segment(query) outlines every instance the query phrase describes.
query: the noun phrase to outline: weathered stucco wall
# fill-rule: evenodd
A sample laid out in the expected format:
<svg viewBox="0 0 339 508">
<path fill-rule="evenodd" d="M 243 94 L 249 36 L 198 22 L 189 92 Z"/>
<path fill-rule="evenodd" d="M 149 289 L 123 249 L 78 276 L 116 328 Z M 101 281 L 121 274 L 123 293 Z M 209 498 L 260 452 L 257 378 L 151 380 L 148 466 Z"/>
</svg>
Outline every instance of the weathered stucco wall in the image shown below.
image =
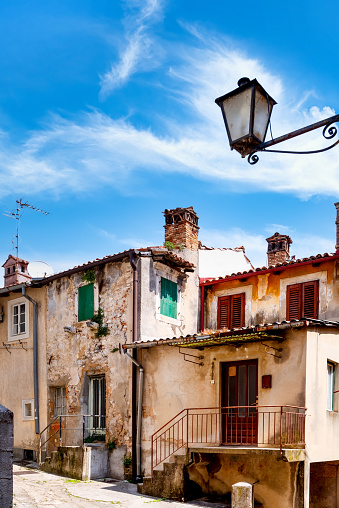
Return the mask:
<svg viewBox="0 0 339 508">
<path fill-rule="evenodd" d="M 142 453 L 142 466 L 146 475 L 150 474 L 150 453 L 151 445 L 150 441 L 152 434 L 185 408 L 208 408 L 220 406 L 222 390 L 221 367 L 222 362 L 228 362 L 258 359 L 258 405 L 292 405 L 304 407 L 305 403 L 306 349 L 306 330 L 287 330 L 285 341 L 279 343 L 265 339 L 263 343 L 276 347 L 282 348 L 281 359 L 265 353 L 265 347 L 258 342 L 245 344 L 237 348 L 233 346 L 222 346 L 206 348 L 202 350 L 192 349 L 184 349 L 187 353 L 204 357 L 202 366 L 184 361 L 183 355 L 179 353 L 179 348 L 171 346 L 157 346 L 147 349 L 141 349 L 138 353 L 138 358 L 145 370 L 145 384 L 143 404 Z M 272 388 L 264 390 L 261 386 L 261 380 L 263 375 L 272 375 Z M 188 360 L 195 360 L 189 356 Z M 275 351 L 268 349 L 270 353 Z"/>
<path fill-rule="evenodd" d="M 29 302 L 29 332 L 27 337 L 22 339 L 25 349 L 19 345 L 20 334 L 15 340 L 9 340 L 8 333 L 8 322 L 10 318 L 8 308 L 8 303 L 23 297 L 20 291 L 16 293 L 12 292 L 6 297 L 0 297 L 0 304 L 4 311 L 4 319 L 0 326 L 0 368 L 1 372 L 0 395 L 0 401 L 14 413 L 14 455 L 23 458 L 23 450 L 34 450 L 37 454 L 39 443 L 39 436 L 35 434 L 35 425 L 34 416 L 29 420 L 23 420 L 22 401 L 34 399 L 33 352 L 33 305 Z M 46 403 L 47 397 L 46 380 L 47 376 L 46 357 L 46 295 L 45 288 L 26 288 L 27 295 L 38 302 L 38 365 L 40 420 L 40 431 L 46 426 Z M 9 353 L 2 344 L 3 342 L 14 346 Z"/>
<path fill-rule="evenodd" d="M 47 352 L 49 399 L 49 419 L 54 415 L 54 387 L 66 386 L 67 414 L 88 414 L 89 410 L 88 400 L 89 382 L 91 376 L 104 375 L 106 380 L 106 442 L 115 440 L 117 447 L 130 450 L 131 440 L 131 409 L 130 392 L 131 362 L 117 351 L 120 343 L 130 342 L 132 338 L 132 270 L 128 259 L 121 262 L 111 263 L 95 268 L 95 293 L 99 299 L 96 303 L 104 310 L 104 323 L 108 324 L 109 334 L 98 338 L 95 336 L 96 330 L 88 327 L 86 321 L 78 322 L 77 309 L 77 293 L 84 271 L 55 281 L 48 287 L 48 345 Z M 76 333 L 64 332 L 64 325 L 76 328 Z"/>
<path fill-rule="evenodd" d="M 152 257 L 142 257 L 141 262 L 140 291 L 140 316 L 139 339 L 145 339 L 171 337 L 196 333 L 198 325 L 199 289 L 198 269 L 193 273 L 182 274 L 177 270 L 157 261 L 153 261 Z M 179 288 L 178 317 L 176 320 L 160 315 L 160 283 L 161 277 L 167 278 L 177 283 Z M 198 251 L 191 251 L 187 249 L 180 251 L 174 251 L 178 256 L 198 266 Z"/>
<path fill-rule="evenodd" d="M 321 328 L 317 330 L 308 332 L 307 349 L 306 390 L 306 404 L 309 416 L 306 420 L 306 441 L 308 457 L 311 462 L 338 460 L 339 456 L 339 443 L 338 439 L 339 429 L 339 401 L 338 399 L 339 393 L 334 395 L 334 411 L 327 410 L 327 362 L 330 361 L 337 365 L 339 364 L 339 337 L 330 330 L 325 330 Z M 335 381 L 335 390 L 339 390 L 338 374 Z"/>
<path fill-rule="evenodd" d="M 193 464 L 187 468 L 190 480 L 195 482 L 201 487 L 203 494 L 226 495 L 230 500 L 232 485 L 240 481 L 254 484 L 254 499 L 265 507 L 288 508 L 304 508 L 303 497 L 303 462 L 294 462 L 290 463 L 279 460 L 278 456 L 266 451 L 260 453 L 232 454 L 214 453 L 216 454 L 193 453 Z"/>
<path fill-rule="evenodd" d="M 338 319 L 339 291 L 339 266 L 337 261 L 328 261 L 320 263 L 316 260 L 314 265 L 290 266 L 288 270 L 280 271 L 278 268 L 270 273 L 260 274 L 249 274 L 246 280 L 233 280 L 216 285 L 211 289 L 207 291 L 206 300 L 206 319 L 205 324 L 206 328 L 217 329 L 217 319 L 218 297 L 244 292 L 246 296 L 245 319 L 245 326 L 281 321 L 286 319 L 286 285 L 315 280 L 319 280 L 319 319 Z"/>
</svg>

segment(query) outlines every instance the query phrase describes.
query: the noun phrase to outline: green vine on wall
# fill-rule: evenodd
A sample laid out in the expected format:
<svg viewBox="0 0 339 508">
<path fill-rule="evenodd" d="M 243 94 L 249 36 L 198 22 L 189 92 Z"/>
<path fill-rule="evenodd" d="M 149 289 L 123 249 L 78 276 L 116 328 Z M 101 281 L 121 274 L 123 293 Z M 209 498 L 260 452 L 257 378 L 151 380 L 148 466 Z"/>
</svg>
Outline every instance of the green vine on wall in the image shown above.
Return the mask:
<svg viewBox="0 0 339 508">
<path fill-rule="evenodd" d="M 98 328 L 95 334 L 95 337 L 99 338 L 103 336 L 108 336 L 109 332 L 108 326 L 103 324 L 104 316 L 104 312 L 103 310 L 100 306 L 97 313 L 93 316 L 92 321 L 97 323 L 98 324 Z"/>
<path fill-rule="evenodd" d="M 163 245 L 165 245 L 163 246 L 169 250 L 173 250 L 177 249 L 181 251 L 182 250 L 184 249 L 184 245 L 181 244 L 176 246 L 175 244 L 169 241 L 165 241 Z"/>
<path fill-rule="evenodd" d="M 82 282 L 94 283 L 96 278 L 94 269 L 90 269 L 85 272 L 85 274 L 81 277 Z"/>
</svg>

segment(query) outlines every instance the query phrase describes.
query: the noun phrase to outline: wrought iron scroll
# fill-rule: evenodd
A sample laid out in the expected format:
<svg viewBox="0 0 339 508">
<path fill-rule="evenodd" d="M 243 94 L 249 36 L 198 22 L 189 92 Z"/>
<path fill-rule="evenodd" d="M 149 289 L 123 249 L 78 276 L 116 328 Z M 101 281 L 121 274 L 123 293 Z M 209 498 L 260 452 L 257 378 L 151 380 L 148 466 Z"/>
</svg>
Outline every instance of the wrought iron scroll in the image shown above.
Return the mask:
<svg viewBox="0 0 339 508">
<path fill-rule="evenodd" d="M 324 138 L 328 140 L 333 138 L 337 135 L 338 131 L 337 127 L 333 124 L 339 121 L 339 114 L 332 117 L 303 128 L 267 142 L 262 143 L 256 147 L 256 149 L 249 154 L 247 159 L 250 165 L 256 164 L 259 160 L 257 152 L 270 152 L 294 154 L 314 154 L 327 151 L 339 144 L 339 139 L 331 145 L 321 149 L 309 151 L 295 151 L 279 150 L 269 149 L 269 147 L 311 131 L 324 126 L 322 134 Z"/>
</svg>

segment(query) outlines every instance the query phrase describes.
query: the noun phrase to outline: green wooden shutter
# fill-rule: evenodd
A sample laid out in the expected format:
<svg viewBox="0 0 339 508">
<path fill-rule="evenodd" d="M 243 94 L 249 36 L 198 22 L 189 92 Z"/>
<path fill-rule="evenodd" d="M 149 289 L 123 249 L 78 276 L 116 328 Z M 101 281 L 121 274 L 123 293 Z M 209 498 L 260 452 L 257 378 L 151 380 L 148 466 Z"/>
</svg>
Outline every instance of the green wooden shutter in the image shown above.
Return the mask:
<svg viewBox="0 0 339 508">
<path fill-rule="evenodd" d="M 78 294 L 78 321 L 91 320 L 94 314 L 94 284 L 90 284 L 79 287 Z"/>
<path fill-rule="evenodd" d="M 176 319 L 177 317 L 177 284 L 165 278 L 161 278 L 161 285 L 160 314 Z"/>
</svg>

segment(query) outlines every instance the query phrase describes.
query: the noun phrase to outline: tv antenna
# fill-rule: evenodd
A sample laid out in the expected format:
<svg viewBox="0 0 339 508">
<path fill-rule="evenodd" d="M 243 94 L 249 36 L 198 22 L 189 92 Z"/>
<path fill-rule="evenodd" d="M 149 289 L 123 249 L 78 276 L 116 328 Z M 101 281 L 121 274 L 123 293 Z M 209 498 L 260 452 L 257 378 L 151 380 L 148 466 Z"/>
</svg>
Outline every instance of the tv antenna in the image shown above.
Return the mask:
<svg viewBox="0 0 339 508">
<path fill-rule="evenodd" d="M 47 216 L 49 213 L 42 210 L 29 204 L 29 203 L 25 202 L 21 199 L 17 198 L 16 203 L 16 212 L 7 212 L 2 215 L 12 218 L 16 220 L 16 234 L 13 238 L 13 247 L 16 251 L 16 279 L 17 277 L 18 270 L 19 248 L 19 222 L 23 212 L 22 211 L 23 208 L 29 208 L 33 210 L 41 213 Z"/>
</svg>

